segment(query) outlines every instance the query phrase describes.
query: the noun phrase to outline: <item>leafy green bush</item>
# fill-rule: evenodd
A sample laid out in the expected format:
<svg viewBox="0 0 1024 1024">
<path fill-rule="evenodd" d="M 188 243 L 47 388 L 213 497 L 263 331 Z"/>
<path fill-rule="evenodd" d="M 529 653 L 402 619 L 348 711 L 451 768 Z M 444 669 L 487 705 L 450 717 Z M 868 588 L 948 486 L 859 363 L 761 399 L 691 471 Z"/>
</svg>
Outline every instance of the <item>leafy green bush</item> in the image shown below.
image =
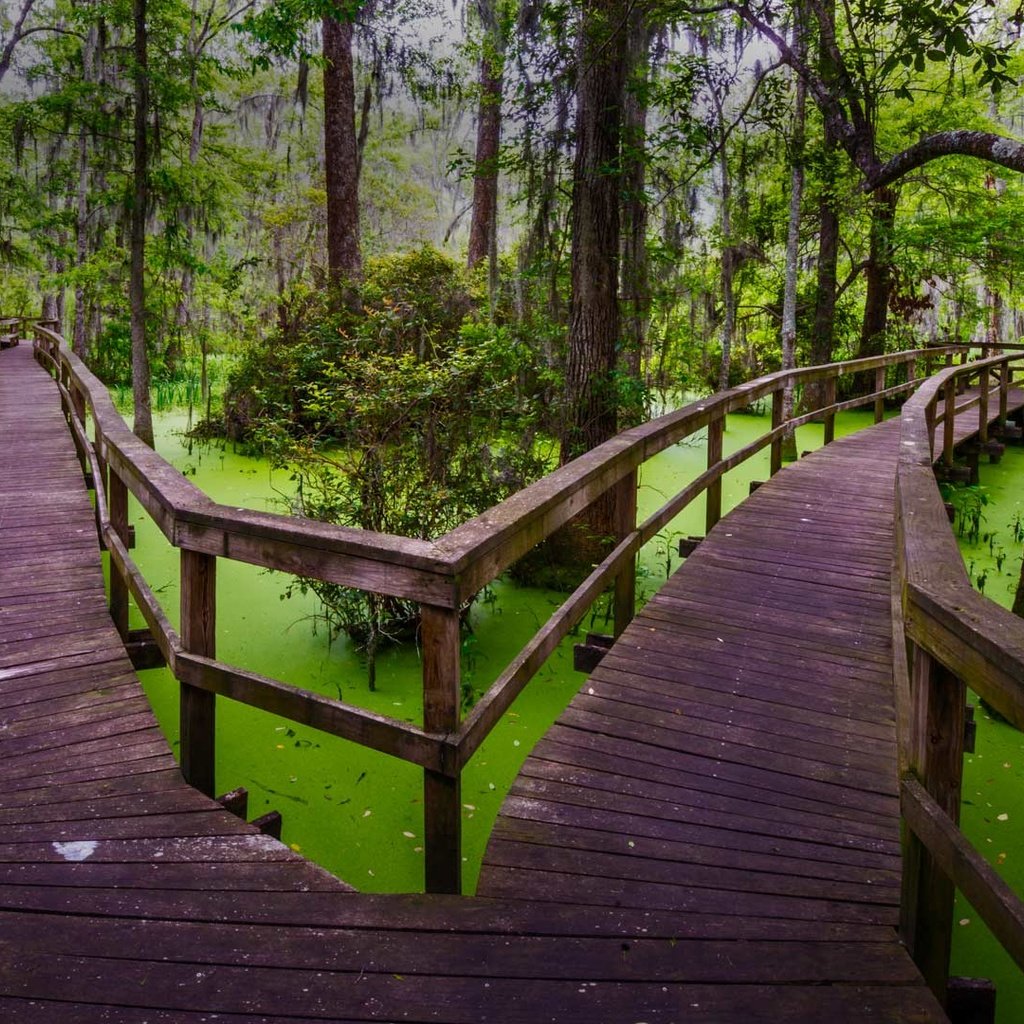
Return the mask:
<svg viewBox="0 0 1024 1024">
<path fill-rule="evenodd" d="M 291 469 L 297 490 L 291 504 L 294 514 L 372 531 L 425 539 L 436 538 L 524 486 L 547 470 L 550 454 L 538 440 L 537 425 L 546 373 L 535 352 L 505 327 L 478 317 L 484 299 L 468 285 L 462 269 L 442 254 L 425 249 L 375 260 L 369 266 L 358 313 L 340 303 L 331 308 L 324 297 L 311 295 L 292 333 L 248 353 L 232 375 L 225 401 L 230 428 Z M 312 591 L 320 601 L 322 618 L 332 639 L 344 633 L 366 648 L 372 686 L 374 656 L 382 641 L 401 638 L 418 626 L 418 606 L 389 597 L 368 594 L 312 579 L 298 579 L 286 593 Z"/>
</svg>

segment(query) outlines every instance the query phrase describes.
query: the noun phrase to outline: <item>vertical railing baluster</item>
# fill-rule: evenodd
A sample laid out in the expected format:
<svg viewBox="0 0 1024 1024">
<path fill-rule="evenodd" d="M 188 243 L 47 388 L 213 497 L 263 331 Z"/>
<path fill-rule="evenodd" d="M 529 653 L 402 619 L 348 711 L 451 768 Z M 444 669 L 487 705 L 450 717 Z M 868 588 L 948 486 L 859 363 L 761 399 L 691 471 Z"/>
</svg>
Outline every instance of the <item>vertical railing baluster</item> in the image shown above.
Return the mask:
<svg viewBox="0 0 1024 1024">
<path fill-rule="evenodd" d="M 923 786 L 956 825 L 959 821 L 964 735 L 966 689 L 964 683 L 921 648 L 914 646 L 912 650 L 911 684 L 912 718 L 910 751 L 911 767 Z M 954 887 L 922 843 L 907 829 L 904 836 L 903 887 L 901 905 L 901 933 L 918 967 L 938 999 L 944 1003 L 948 981 L 954 902 Z"/>
<path fill-rule="evenodd" d="M 421 644 L 423 664 L 423 728 L 428 732 L 453 735 L 459 727 L 461 695 L 460 672 L 460 610 L 423 604 L 421 608 Z M 424 769 L 423 787 L 424 801 L 425 888 L 428 893 L 461 893 L 461 772 L 453 766 L 450 773 Z"/>
<path fill-rule="evenodd" d="M 128 510 L 128 494 L 126 486 L 114 470 L 108 468 L 107 494 L 108 498 L 108 511 L 111 527 L 127 548 L 129 535 Z M 109 565 L 109 604 L 111 617 L 123 641 L 127 641 L 129 633 L 129 593 L 127 583 L 111 557 Z"/>
<path fill-rule="evenodd" d="M 725 414 L 709 423 L 707 437 L 707 465 L 709 469 L 721 462 L 723 451 L 723 438 L 725 422 Z M 710 532 L 721 518 L 722 490 L 722 480 L 720 476 L 715 482 L 709 485 L 706 491 L 706 532 Z"/>
<path fill-rule="evenodd" d="M 1012 373 L 1008 358 L 1004 358 L 1000 365 L 999 378 L 999 431 L 1002 436 L 1008 417 L 1008 394 L 1010 378 Z"/>
<path fill-rule="evenodd" d="M 835 438 L 835 411 L 824 413 L 823 444 L 828 446 Z M 827 378 L 823 389 L 825 406 L 827 408 L 835 404 L 837 389 L 837 378 L 834 374 Z"/>
<path fill-rule="evenodd" d="M 180 563 L 180 610 L 182 647 L 187 652 L 210 658 L 216 655 L 216 556 L 182 548 Z M 215 792 L 215 727 L 216 699 L 213 693 L 185 683 L 180 683 L 180 741 L 182 773 L 189 784 L 211 797 Z"/>
<path fill-rule="evenodd" d="M 956 408 L 957 386 L 956 381 L 947 378 L 944 389 L 943 448 L 943 460 L 946 467 L 952 467 L 954 460 L 954 429 Z"/>
<path fill-rule="evenodd" d="M 983 444 L 987 444 L 989 440 L 989 394 L 990 386 L 989 371 L 986 366 L 979 371 L 979 441 Z"/>
<path fill-rule="evenodd" d="M 623 567 L 615 579 L 614 604 L 614 636 L 619 636 L 633 618 L 636 598 L 636 559 L 634 555 Z M 620 541 L 636 529 L 638 473 L 634 470 L 616 485 L 614 498 L 615 502 L 614 508 L 616 541 Z"/>
<path fill-rule="evenodd" d="M 874 386 L 875 393 L 874 410 L 874 423 L 880 423 L 884 418 L 884 397 L 882 393 L 885 389 L 886 379 L 886 366 L 881 366 L 876 368 Z"/>
<path fill-rule="evenodd" d="M 771 426 L 773 431 L 781 427 L 783 422 L 784 390 L 780 389 L 772 392 Z M 783 445 L 784 441 L 782 437 L 778 437 L 771 443 L 770 454 L 770 475 L 774 475 L 781 470 L 783 461 Z"/>
</svg>

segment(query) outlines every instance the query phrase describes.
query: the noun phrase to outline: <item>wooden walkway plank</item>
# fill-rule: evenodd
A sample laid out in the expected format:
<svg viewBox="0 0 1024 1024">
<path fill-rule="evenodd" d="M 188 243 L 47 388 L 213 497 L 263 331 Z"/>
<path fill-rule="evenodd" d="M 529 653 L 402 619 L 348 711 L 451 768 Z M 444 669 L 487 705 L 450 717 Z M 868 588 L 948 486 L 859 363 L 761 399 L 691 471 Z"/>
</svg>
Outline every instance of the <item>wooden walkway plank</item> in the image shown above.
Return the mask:
<svg viewBox="0 0 1024 1024">
<path fill-rule="evenodd" d="M 884 486 L 890 480 L 885 429 L 841 443 L 774 478 L 718 527 L 630 628 L 526 762 L 495 829 L 476 898 L 360 895 L 184 784 L 107 615 L 91 508 L 53 386 L 23 346 L 0 353 L 0 474 L 0 1019 L 16 1024 L 171 1024 L 397 1020 L 503 1024 L 710 1021 L 939 1022 L 943 1015 L 895 938 L 899 872 L 891 706 L 887 703 L 888 579 Z"/>
</svg>

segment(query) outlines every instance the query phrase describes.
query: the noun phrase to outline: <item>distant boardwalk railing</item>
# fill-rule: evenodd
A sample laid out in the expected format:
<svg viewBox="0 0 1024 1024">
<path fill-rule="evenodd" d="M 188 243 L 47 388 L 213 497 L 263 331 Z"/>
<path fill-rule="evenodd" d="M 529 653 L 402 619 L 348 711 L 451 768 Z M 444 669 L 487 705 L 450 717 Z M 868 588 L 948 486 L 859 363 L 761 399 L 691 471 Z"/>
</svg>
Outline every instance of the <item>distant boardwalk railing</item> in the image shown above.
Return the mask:
<svg viewBox="0 0 1024 1024">
<path fill-rule="evenodd" d="M 102 385 L 52 330 L 35 326 L 37 358 L 55 374 L 83 465 L 97 491 L 97 525 L 111 559 L 110 607 L 121 634 L 128 640 L 128 596 L 134 598 L 161 653 L 181 686 L 181 753 L 183 773 L 194 786 L 213 795 L 215 695 L 226 696 L 417 764 L 424 769 L 425 889 L 457 893 L 461 887 L 460 773 L 502 715 L 559 643 L 611 585 L 615 588 L 615 634 L 621 633 L 634 613 L 635 554 L 696 497 L 707 493 L 707 529 L 720 518 L 722 475 L 769 446 L 771 473 L 782 467 L 782 440 L 786 430 L 822 417 L 826 444 L 833 439 L 836 412 L 871 405 L 879 422 L 885 398 L 913 392 L 938 360 L 968 359 L 962 345 L 919 350 L 768 375 L 632 428 L 431 543 L 217 504 L 129 432 Z M 411 725 L 226 664 L 216 658 L 216 562 L 222 557 L 415 601 L 422 608 L 423 725 Z M 997 379 L 1003 420 L 1014 354 L 945 370 L 907 404 L 900 492 L 904 566 L 913 566 L 904 583 L 908 638 L 926 654 L 913 657 L 915 679 L 941 663 L 968 680 L 1001 709 L 1012 704 L 1014 721 L 1021 721 L 1020 667 L 1024 662 L 1024 642 L 1015 639 L 1011 655 L 1001 655 L 1003 636 L 1024 637 L 1024 626 L 950 649 L 947 604 L 942 629 L 927 627 L 933 601 L 920 560 L 936 556 L 948 567 L 951 539 L 931 473 L 931 430 L 944 419 L 934 411 L 939 387 L 956 377 L 981 374 L 980 419 L 988 429 L 988 381 Z M 614 494 L 617 546 L 549 619 L 465 717 L 460 717 L 459 624 L 462 605 L 525 553 L 607 492 Z M 130 491 L 181 555 L 180 633 L 174 629 L 129 553 L 127 496 Z M 639 525 L 636 513 L 637 469 L 655 454 L 706 428 L 708 469 Z M 770 397 L 772 429 L 729 457 L 722 456 L 726 416 Z M 819 383 L 823 406 L 783 422 L 783 389 Z M 918 787 L 910 780 L 904 786 L 905 809 L 915 833 L 936 857 L 942 844 L 920 823 Z M 868 372 L 875 378 L 871 394 L 837 402 L 838 378 Z M 918 921 L 927 922 L 929 876 L 919 872 Z M 957 595 L 958 608 L 985 607 L 984 623 L 992 622 L 989 602 L 977 595 L 969 601 Z M 910 719 L 908 696 L 903 703 L 903 718 Z M 920 769 L 921 758 L 907 754 L 909 762 Z"/>
</svg>

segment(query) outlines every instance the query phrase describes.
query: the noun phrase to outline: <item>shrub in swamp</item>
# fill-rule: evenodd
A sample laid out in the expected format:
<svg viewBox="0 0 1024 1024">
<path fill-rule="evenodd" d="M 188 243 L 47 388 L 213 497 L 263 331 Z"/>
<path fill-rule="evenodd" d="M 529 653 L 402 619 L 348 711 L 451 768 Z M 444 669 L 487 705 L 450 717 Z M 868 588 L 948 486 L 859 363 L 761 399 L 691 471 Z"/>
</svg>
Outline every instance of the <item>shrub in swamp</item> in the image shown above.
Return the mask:
<svg viewBox="0 0 1024 1024">
<path fill-rule="evenodd" d="M 433 540 L 534 480 L 548 468 L 550 454 L 537 437 L 539 383 L 544 375 L 533 352 L 505 327 L 473 319 L 470 297 L 449 283 L 432 289 L 421 279 L 403 291 L 398 286 L 413 279 L 389 264 L 387 277 L 395 279 L 393 293 L 376 278 L 360 315 L 328 313 L 311 320 L 303 335 L 270 355 L 281 375 L 250 391 L 263 410 L 249 425 L 249 438 L 280 464 L 289 466 L 296 489 L 290 506 L 296 515 L 371 531 Z M 418 624 L 418 605 L 395 598 L 372 594 L 313 579 L 299 577 L 285 593 L 312 591 L 320 604 L 319 618 L 332 640 L 344 633 L 365 648 L 372 688 L 376 654 L 382 643 L 414 634 Z M 440 274 L 437 260 L 414 253 L 432 274 Z M 449 263 L 449 274 L 462 273 Z"/>
</svg>

